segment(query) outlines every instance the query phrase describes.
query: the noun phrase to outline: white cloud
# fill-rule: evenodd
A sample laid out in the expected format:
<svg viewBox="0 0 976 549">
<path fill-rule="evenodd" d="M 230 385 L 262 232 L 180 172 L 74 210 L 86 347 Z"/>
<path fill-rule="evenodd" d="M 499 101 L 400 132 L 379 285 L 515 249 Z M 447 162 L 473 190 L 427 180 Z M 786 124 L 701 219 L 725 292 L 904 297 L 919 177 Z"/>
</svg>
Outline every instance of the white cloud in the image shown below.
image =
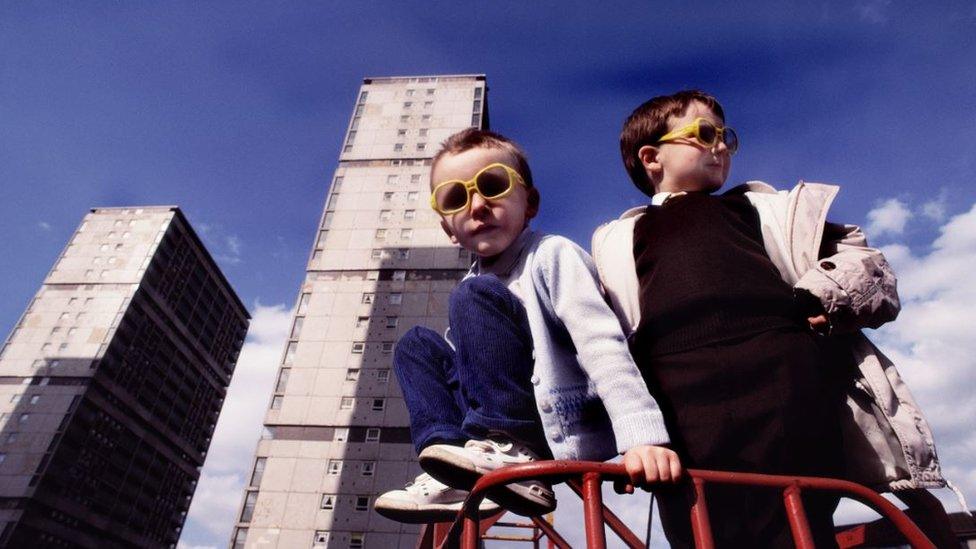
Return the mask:
<svg viewBox="0 0 976 549">
<path fill-rule="evenodd" d="M 210 543 L 216 538 L 223 546 L 230 538 L 235 514 L 241 501 L 243 485 L 247 477 L 277 371 L 277 367 L 290 326 L 292 314 L 283 304 L 268 306 L 256 304 L 247 339 L 241 352 L 188 515 L 183 538 L 188 538 L 198 533 L 206 536 L 206 540 L 183 539 L 181 547 L 189 549 L 199 542 Z"/>
<path fill-rule="evenodd" d="M 948 203 L 948 193 L 946 189 L 942 189 L 937 197 L 922 204 L 919 211 L 925 217 L 933 221 L 940 223 L 945 221 L 947 213 Z"/>
<path fill-rule="evenodd" d="M 889 198 L 867 213 L 868 224 L 866 228 L 867 234 L 875 236 L 880 236 L 884 234 L 898 235 L 903 233 L 906 223 L 913 215 L 906 205 L 901 200 L 894 198 Z"/>
<path fill-rule="evenodd" d="M 240 256 L 242 245 L 241 239 L 235 235 L 230 236 L 226 237 L 226 242 L 230 252 L 234 256 Z"/>
<path fill-rule="evenodd" d="M 46 231 L 50 231 L 52 227 L 49 223 L 44 221 L 40 221 L 37 225 L 41 230 Z"/>
</svg>

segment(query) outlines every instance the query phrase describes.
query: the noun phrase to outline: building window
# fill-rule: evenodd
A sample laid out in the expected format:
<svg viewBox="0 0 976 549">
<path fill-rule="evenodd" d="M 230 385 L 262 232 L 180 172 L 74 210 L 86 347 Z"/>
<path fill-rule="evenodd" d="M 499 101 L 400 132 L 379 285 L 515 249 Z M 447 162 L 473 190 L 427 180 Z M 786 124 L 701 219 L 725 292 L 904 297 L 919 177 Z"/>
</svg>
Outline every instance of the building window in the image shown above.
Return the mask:
<svg viewBox="0 0 976 549">
<path fill-rule="evenodd" d="M 403 151 L 403 148 L 404 144 L 402 143 L 396 143 L 394 146 L 394 150 L 395 152 L 399 152 Z"/>
<path fill-rule="evenodd" d="M 361 463 L 360 470 L 361 476 L 373 476 L 375 469 L 375 462 L 371 461 Z"/>
<path fill-rule="evenodd" d="M 386 319 L 386 328 L 392 329 L 397 327 L 398 323 L 398 317 L 394 316 L 387 316 Z"/>
<path fill-rule="evenodd" d="M 397 250 L 397 259 L 400 260 L 404 260 L 409 259 L 410 249 L 406 248 L 401 248 Z"/>
<path fill-rule="evenodd" d="M 401 115 L 400 118 L 400 123 L 407 123 L 409 119 L 409 116 L 407 115 Z"/>
<path fill-rule="evenodd" d="M 304 315 L 307 311 L 311 295 L 309 292 L 301 294 L 299 303 L 297 309 L 297 314 Z"/>
<path fill-rule="evenodd" d="M 328 465 L 328 474 L 332 476 L 338 476 L 341 472 L 343 463 L 342 460 L 329 460 Z"/>
<path fill-rule="evenodd" d="M 392 192 L 384 192 L 383 195 L 383 201 L 390 201 L 394 198 L 394 193 Z"/>
<path fill-rule="evenodd" d="M 369 321 L 369 317 L 367 316 L 358 316 L 356 322 L 356 328 L 363 328 L 367 326 Z"/>
<path fill-rule="evenodd" d="M 367 428 L 365 438 L 365 442 L 378 442 L 380 438 L 380 434 L 381 432 L 380 428 Z"/>
<path fill-rule="evenodd" d="M 355 511 L 367 511 L 369 504 L 369 496 L 357 496 L 356 498 Z"/>
<path fill-rule="evenodd" d="M 377 260 L 381 258 L 383 254 L 383 250 L 378 248 L 375 248 L 371 250 L 371 259 Z"/>
<path fill-rule="evenodd" d="M 334 432 L 334 436 L 333 441 L 336 442 L 344 442 L 348 440 L 349 430 L 348 428 L 336 428 Z"/>
<path fill-rule="evenodd" d="M 390 219 L 392 215 L 392 211 L 390 210 L 381 210 L 379 216 L 380 220 L 385 221 L 391 220 Z"/>
<path fill-rule="evenodd" d="M 387 383 L 390 378 L 390 371 L 387 369 L 377 370 L 377 381 L 383 383 Z"/>
<path fill-rule="evenodd" d="M 410 101 L 407 101 L 403 103 L 403 107 L 404 109 L 408 109 L 412 108 L 412 104 L 414 104 Z"/>
<path fill-rule="evenodd" d="M 419 183 L 421 178 L 421 174 L 412 174 L 411 177 L 411 183 Z"/>
<path fill-rule="evenodd" d="M 280 409 L 283 401 L 283 396 L 279 395 L 274 395 L 272 399 L 271 405 L 271 409 L 276 410 Z"/>
<path fill-rule="evenodd" d="M 352 346 L 352 353 L 355 354 L 363 354 L 365 349 L 365 342 L 354 342 Z"/>
<path fill-rule="evenodd" d="M 391 293 L 388 297 L 389 303 L 392 305 L 398 305 L 402 303 L 402 293 Z"/>
<path fill-rule="evenodd" d="M 260 486 L 264 471 L 266 467 L 267 459 L 266 457 L 260 457 L 256 459 L 252 475 L 250 482 L 250 487 L 256 487 Z"/>
<path fill-rule="evenodd" d="M 385 240 L 387 229 L 377 229 L 374 234 L 374 239 L 379 240 Z"/>
<path fill-rule="evenodd" d="M 245 549 L 248 531 L 248 528 L 238 528 L 236 532 L 234 537 L 232 549 Z"/>
<path fill-rule="evenodd" d="M 474 91 L 474 98 L 479 99 L 482 97 L 483 89 L 481 88 L 475 88 Z"/>
<path fill-rule="evenodd" d="M 367 304 L 372 304 L 374 300 L 375 294 L 373 293 L 363 293 L 362 299 L 362 303 Z"/>
<path fill-rule="evenodd" d="M 431 88 L 427 88 L 429 89 L 426 89 L 426 95 L 429 96 L 433 96 L 435 93 L 435 89 Z"/>
<path fill-rule="evenodd" d="M 284 362 L 286 364 L 291 364 L 293 363 L 297 348 L 297 342 L 292 341 L 287 344 L 285 355 Z"/>
<path fill-rule="evenodd" d="M 275 389 L 275 393 L 284 393 L 285 391 L 290 374 L 290 368 L 282 368 L 279 372 L 279 374 Z"/>
<path fill-rule="evenodd" d="M 432 107 L 433 103 L 432 101 L 425 101 L 423 104 L 423 108 L 425 109 L 429 109 Z"/>
<path fill-rule="evenodd" d="M 359 98 L 358 103 L 363 103 L 365 102 L 367 97 L 368 97 L 368 91 L 362 91 Z"/>
<path fill-rule="evenodd" d="M 294 319 L 293 327 L 291 332 L 290 339 L 298 339 L 300 333 L 304 322 L 304 316 L 299 316 Z"/>
<path fill-rule="evenodd" d="M 404 211 L 403 218 L 405 220 L 411 220 L 415 219 L 416 215 L 416 210 L 410 209 Z"/>
<path fill-rule="evenodd" d="M 358 381 L 360 374 L 360 369 L 354 368 L 347 369 L 345 380 L 348 381 Z"/>
<path fill-rule="evenodd" d="M 22 413 L 19 417 L 19 423 L 24 424 L 22 423 L 26 423 L 29 420 L 30 414 L 26 413 Z"/>
<path fill-rule="evenodd" d="M 348 549 L 363 549 L 365 546 L 365 533 L 350 533 L 350 539 Z"/>
<path fill-rule="evenodd" d="M 392 280 L 395 281 L 404 281 L 406 276 L 406 271 L 404 270 L 395 270 L 393 273 Z"/>
<path fill-rule="evenodd" d="M 422 151 L 426 150 L 426 143 L 417 143 L 416 146 L 416 150 L 418 151 Z"/>
<path fill-rule="evenodd" d="M 406 134 L 406 129 L 399 129 L 397 132 L 397 136 L 400 137 L 404 137 Z"/>
<path fill-rule="evenodd" d="M 336 495 L 332 494 L 324 494 L 321 501 L 321 509 L 329 510 L 333 510 L 335 507 L 336 499 Z"/>
<path fill-rule="evenodd" d="M 342 397 L 340 401 L 340 410 L 346 409 L 350 409 L 353 407 L 354 401 L 353 397 Z"/>
<path fill-rule="evenodd" d="M 34 405 L 38 403 L 41 397 L 40 395 L 31 395 L 30 400 L 31 401 L 29 401 L 31 405 Z"/>
<path fill-rule="evenodd" d="M 383 411 L 385 408 L 385 399 L 381 398 L 372 399 L 371 410 L 376 411 Z"/>
<path fill-rule="evenodd" d="M 240 518 L 240 522 L 250 522 L 253 516 L 255 506 L 258 495 L 258 491 L 248 491 L 246 497 L 244 507 Z"/>
<path fill-rule="evenodd" d="M 329 531 L 322 530 L 318 530 L 314 532 L 313 543 L 313 549 L 326 549 L 329 541 L 330 535 Z"/>
<path fill-rule="evenodd" d="M 422 137 L 427 137 L 428 135 L 428 129 L 426 128 L 424 128 L 419 130 L 419 136 Z"/>
<path fill-rule="evenodd" d="M 400 232 L 400 239 L 405 240 L 411 240 L 413 235 L 413 230 L 412 228 L 408 228 L 406 229 L 402 229 Z"/>
<path fill-rule="evenodd" d="M 406 96 L 411 97 L 414 95 L 415 91 L 414 89 L 407 89 L 406 92 Z"/>
<path fill-rule="evenodd" d="M 392 342 L 382 342 L 382 352 L 386 353 L 390 353 L 393 351 L 394 347 L 394 343 Z"/>
<path fill-rule="evenodd" d="M 421 120 L 422 123 L 429 123 L 431 119 L 431 116 L 426 114 L 424 115 L 422 115 Z"/>
</svg>

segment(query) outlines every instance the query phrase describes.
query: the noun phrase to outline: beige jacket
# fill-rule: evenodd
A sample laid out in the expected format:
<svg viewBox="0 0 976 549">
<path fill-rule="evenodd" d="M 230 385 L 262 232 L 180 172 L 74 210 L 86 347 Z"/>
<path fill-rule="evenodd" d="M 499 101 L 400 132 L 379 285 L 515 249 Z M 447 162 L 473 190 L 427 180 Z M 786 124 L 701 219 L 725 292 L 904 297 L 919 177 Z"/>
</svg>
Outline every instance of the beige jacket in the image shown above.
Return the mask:
<svg viewBox="0 0 976 549">
<path fill-rule="evenodd" d="M 859 330 L 865 327 L 876 327 L 897 317 L 900 306 L 893 272 L 880 251 L 869 247 L 858 226 L 826 224 L 826 214 L 839 189 L 835 186 L 800 182 L 792 191 L 777 191 L 766 183 L 755 181 L 744 184 L 745 194 L 758 212 L 766 251 L 785 281 L 818 297 L 829 316 L 833 336 L 848 340 L 861 375 L 849 389 L 842 421 L 846 470 L 850 479 L 882 491 L 945 486 L 930 428 L 894 366 Z M 602 281 L 627 334 L 632 336 L 640 321 L 639 292 L 633 252 L 633 226 L 646 207 L 625 211 L 620 218 L 596 229 L 591 248 Z"/>
</svg>

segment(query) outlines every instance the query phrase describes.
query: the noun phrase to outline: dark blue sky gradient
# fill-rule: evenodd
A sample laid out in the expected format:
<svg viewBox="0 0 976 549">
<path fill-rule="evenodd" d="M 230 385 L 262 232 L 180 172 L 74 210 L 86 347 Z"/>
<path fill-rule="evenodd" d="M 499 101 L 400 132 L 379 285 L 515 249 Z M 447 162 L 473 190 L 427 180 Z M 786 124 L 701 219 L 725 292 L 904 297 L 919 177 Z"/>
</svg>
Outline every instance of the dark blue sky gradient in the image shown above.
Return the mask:
<svg viewBox="0 0 976 549">
<path fill-rule="evenodd" d="M 745 7 L 694 2 L 665 7 L 644 3 L 357 3 L 79 3 L 3 4 L 0 8 L 0 181 L 3 185 L 1 254 L 7 261 L 0 298 L 0 330 L 9 331 L 86 209 L 96 205 L 179 204 L 198 228 L 246 303 L 292 303 L 357 88 L 364 76 L 486 72 L 492 127 L 521 141 L 529 153 L 544 199 L 538 227 L 567 235 L 586 246 L 593 226 L 641 200 L 621 169 L 617 149 L 619 125 L 632 108 L 649 97 L 687 87 L 700 87 L 717 94 L 744 142 L 729 182 L 757 178 L 785 187 L 800 178 L 844 185 L 834 217 L 858 223 L 878 198 L 896 196 L 916 203 L 946 191 L 960 210 L 974 201 L 976 126 L 976 9 L 972 2 L 944 2 L 939 8 L 884 1 L 855 4 L 767 2 Z M 239 255 L 227 241 L 239 238 Z"/>
</svg>

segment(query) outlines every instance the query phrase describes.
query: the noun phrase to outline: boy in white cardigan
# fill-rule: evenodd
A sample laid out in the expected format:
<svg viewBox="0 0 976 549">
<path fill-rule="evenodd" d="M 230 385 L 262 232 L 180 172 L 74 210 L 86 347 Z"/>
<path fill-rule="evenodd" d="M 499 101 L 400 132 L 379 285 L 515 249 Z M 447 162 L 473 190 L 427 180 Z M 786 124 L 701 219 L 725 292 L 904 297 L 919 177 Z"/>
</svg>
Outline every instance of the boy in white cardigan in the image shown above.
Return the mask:
<svg viewBox="0 0 976 549">
<path fill-rule="evenodd" d="M 403 522 L 427 522 L 451 517 L 480 475 L 505 466 L 543 458 L 603 460 L 620 453 L 634 484 L 676 480 L 682 471 L 676 454 L 664 446 L 669 442 L 660 411 L 648 393 L 632 359 L 618 321 L 603 297 L 590 256 L 569 240 L 532 231 L 528 225 L 537 212 L 540 199 L 523 152 L 509 139 L 488 131 L 468 129 L 447 139 L 431 168 L 432 206 L 442 218 L 441 226 L 450 239 L 477 256 L 468 275 L 452 293 L 449 305 L 449 343 L 439 334 L 422 326 L 411 329 L 397 344 L 393 364 L 410 414 L 412 438 L 424 473 L 404 489 L 384 493 L 373 506 L 380 514 Z M 535 480 L 512 484 L 489 493 L 490 499 L 517 513 L 536 516 L 556 507 L 551 487 Z M 487 514 L 498 509 L 489 501 L 480 510 Z"/>
</svg>

